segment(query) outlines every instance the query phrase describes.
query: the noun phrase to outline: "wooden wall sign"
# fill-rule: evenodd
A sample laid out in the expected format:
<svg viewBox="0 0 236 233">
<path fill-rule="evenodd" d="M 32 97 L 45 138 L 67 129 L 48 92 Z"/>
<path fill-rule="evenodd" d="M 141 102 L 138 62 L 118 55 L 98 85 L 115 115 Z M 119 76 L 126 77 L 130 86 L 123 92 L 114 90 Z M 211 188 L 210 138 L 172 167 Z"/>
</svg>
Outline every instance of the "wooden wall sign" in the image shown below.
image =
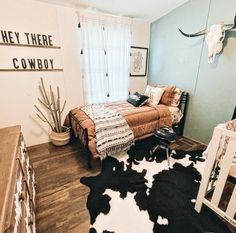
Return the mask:
<svg viewBox="0 0 236 233">
<path fill-rule="evenodd" d="M 32 33 L 27 32 L 23 33 L 16 31 L 0 30 L 0 46 L 10 46 L 21 47 L 51 49 L 60 49 L 60 46 L 55 46 L 53 40 L 53 36 L 51 35 Z M 47 58 L 25 57 L 16 57 L 16 56 L 11 58 L 11 67 L 7 68 L 0 68 L 0 71 L 63 71 L 63 69 L 55 67 L 55 63 L 53 58 Z"/>
</svg>

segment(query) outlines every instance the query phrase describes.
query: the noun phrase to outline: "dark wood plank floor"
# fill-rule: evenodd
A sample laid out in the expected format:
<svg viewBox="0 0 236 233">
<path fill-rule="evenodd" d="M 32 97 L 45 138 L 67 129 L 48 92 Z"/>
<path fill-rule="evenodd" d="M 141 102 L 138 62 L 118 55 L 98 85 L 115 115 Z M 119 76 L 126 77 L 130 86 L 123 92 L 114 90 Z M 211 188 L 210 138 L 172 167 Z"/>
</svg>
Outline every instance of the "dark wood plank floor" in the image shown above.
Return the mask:
<svg viewBox="0 0 236 233">
<path fill-rule="evenodd" d="M 93 170 L 88 170 L 85 155 L 84 157 L 80 146 L 76 143 L 72 143 L 66 146 L 60 147 L 54 147 L 51 143 L 47 143 L 27 148 L 29 153 L 31 161 L 35 170 L 36 178 L 38 184 L 36 200 L 37 210 L 36 217 L 37 233 L 84 233 L 88 232 L 89 222 L 89 216 L 86 207 L 86 200 L 89 189 L 80 183 L 80 178 L 83 176 L 87 176 L 96 175 L 100 169 L 99 161 L 96 162 Z"/>
<path fill-rule="evenodd" d="M 89 216 L 86 207 L 86 201 L 89 190 L 88 188 L 80 183 L 80 178 L 84 176 L 92 176 L 97 174 L 100 170 L 100 162 L 96 161 L 92 170 L 87 170 L 87 162 L 84 154 L 79 144 L 74 142 L 66 146 L 60 147 L 54 147 L 51 143 L 47 143 L 35 146 L 29 147 L 28 151 L 30 155 L 30 159 L 33 164 L 35 170 L 38 186 L 36 199 L 37 205 L 36 223 L 37 225 L 37 233 L 87 233 L 89 226 Z M 173 145 L 172 149 L 192 150 L 205 148 L 205 146 L 189 139 L 182 137 Z"/>
</svg>

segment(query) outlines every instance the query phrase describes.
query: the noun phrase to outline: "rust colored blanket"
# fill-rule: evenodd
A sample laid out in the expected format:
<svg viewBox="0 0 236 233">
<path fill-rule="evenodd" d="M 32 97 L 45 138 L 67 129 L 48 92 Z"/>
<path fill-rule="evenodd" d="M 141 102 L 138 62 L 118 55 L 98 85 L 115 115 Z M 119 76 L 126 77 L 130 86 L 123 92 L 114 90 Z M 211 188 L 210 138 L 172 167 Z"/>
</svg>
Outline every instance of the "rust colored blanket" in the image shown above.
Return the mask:
<svg viewBox="0 0 236 233">
<path fill-rule="evenodd" d="M 156 107 L 145 106 L 139 107 L 135 107 L 127 102 L 125 101 L 121 101 L 115 102 L 105 104 L 106 107 L 117 110 L 125 119 L 130 127 L 134 134 L 134 139 L 137 140 L 153 135 L 156 130 L 161 127 L 166 126 L 170 127 L 172 124 L 170 112 L 167 106 L 163 105 L 159 105 Z M 80 124 L 83 128 L 87 128 L 88 130 L 89 143 L 88 146 L 94 158 L 99 157 L 98 153 L 96 149 L 95 140 L 95 126 L 92 120 L 79 108 L 74 108 L 76 109 L 71 110 L 71 120 L 68 115 L 65 122 L 66 125 L 71 127 L 76 135 L 80 133 L 77 129 L 77 124 Z"/>
</svg>

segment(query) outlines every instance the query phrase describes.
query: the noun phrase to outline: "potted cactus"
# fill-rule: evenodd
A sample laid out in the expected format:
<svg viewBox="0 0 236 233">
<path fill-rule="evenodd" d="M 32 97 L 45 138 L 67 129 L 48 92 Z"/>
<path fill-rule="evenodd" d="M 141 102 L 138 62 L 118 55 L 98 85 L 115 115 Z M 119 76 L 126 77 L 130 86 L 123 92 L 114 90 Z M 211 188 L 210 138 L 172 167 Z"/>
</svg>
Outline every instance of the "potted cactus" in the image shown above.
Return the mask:
<svg viewBox="0 0 236 233">
<path fill-rule="evenodd" d="M 42 78 L 40 79 L 39 88 L 41 98 L 37 98 L 40 104 L 46 112 L 46 114 L 36 105 L 34 105 L 38 112 L 37 115 L 39 119 L 48 124 L 51 130 L 51 132 L 49 135 L 50 139 L 53 144 L 58 146 L 65 145 L 70 142 L 70 131 L 68 127 L 64 126 L 62 126 L 61 121 L 61 115 L 65 107 L 66 103 L 66 101 L 65 100 L 61 108 L 60 96 L 59 87 L 57 87 L 57 90 L 56 95 L 54 92 L 50 84 L 48 92 L 45 87 L 43 79 Z"/>
</svg>

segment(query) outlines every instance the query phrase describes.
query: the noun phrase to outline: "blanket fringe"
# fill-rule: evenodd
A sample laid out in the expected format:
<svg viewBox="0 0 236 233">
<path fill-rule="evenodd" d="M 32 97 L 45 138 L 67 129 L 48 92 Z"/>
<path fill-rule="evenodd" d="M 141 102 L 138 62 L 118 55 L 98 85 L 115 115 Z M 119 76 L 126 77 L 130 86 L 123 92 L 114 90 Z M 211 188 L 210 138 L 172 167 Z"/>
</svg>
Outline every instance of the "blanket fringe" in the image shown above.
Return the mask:
<svg viewBox="0 0 236 233">
<path fill-rule="evenodd" d="M 133 133 L 128 124 L 123 116 L 114 109 L 110 109 L 102 105 L 88 105 L 81 108 L 94 122 L 95 126 L 95 141 L 97 148 L 97 150 L 103 159 L 107 156 L 115 154 L 120 152 L 129 150 L 134 143 L 134 137 Z"/>
</svg>

